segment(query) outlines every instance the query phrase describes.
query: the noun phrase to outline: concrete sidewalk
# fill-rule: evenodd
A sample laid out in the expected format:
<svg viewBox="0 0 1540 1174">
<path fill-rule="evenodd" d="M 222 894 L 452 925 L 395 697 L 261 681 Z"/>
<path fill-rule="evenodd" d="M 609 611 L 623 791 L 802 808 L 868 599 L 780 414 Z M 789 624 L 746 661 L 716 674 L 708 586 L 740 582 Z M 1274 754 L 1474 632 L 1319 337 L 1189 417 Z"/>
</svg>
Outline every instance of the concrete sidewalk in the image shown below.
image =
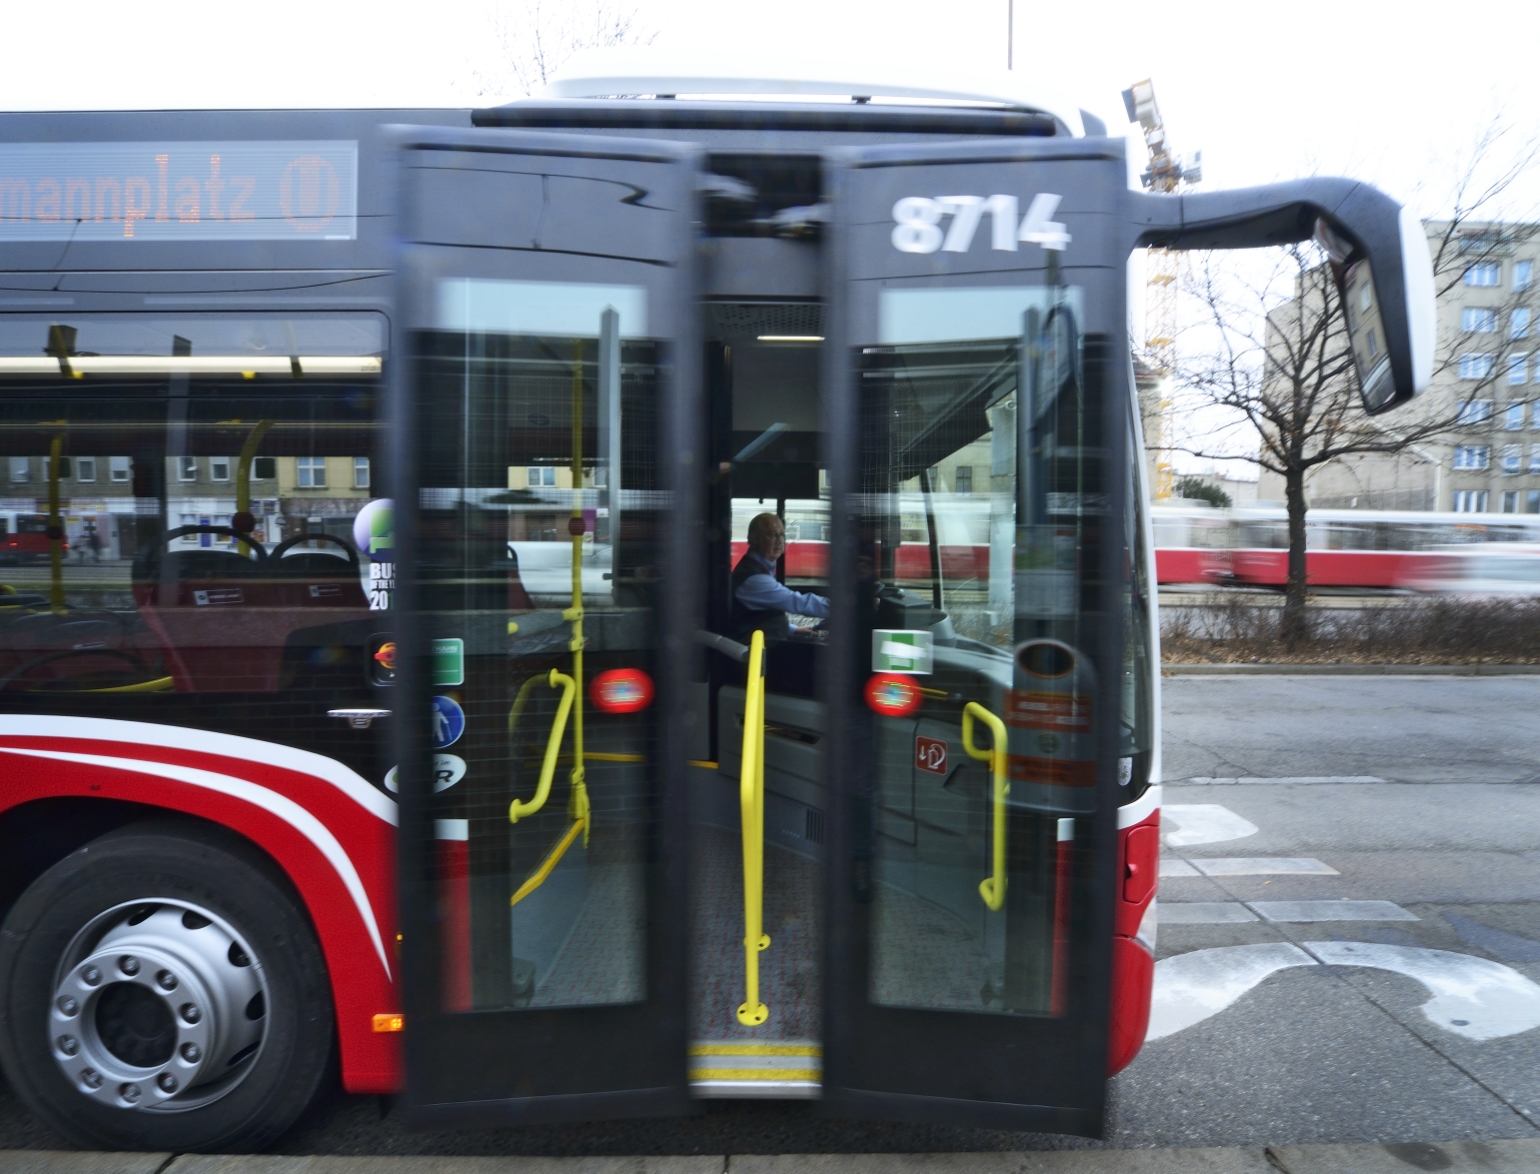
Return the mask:
<svg viewBox="0 0 1540 1174">
<path fill-rule="evenodd" d="M 1540 1139 L 1417 1143 L 995 1153 L 721 1155 L 662 1157 L 598 1157 L 590 1158 L 383 1156 L 378 1157 L 228 1156 L 0 1150 L 0 1174 L 1280 1174 L 1408 1174 L 1412 1171 L 1445 1171 L 1449 1174 L 1533 1174 L 1540 1169 Z"/>
</svg>

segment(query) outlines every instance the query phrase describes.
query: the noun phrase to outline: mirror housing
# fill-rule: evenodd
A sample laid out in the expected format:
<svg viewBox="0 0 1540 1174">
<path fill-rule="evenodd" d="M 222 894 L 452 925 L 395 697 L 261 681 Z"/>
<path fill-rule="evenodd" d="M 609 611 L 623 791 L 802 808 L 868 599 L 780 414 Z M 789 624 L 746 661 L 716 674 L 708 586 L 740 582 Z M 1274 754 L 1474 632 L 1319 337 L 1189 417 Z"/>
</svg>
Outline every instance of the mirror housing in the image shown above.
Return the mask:
<svg viewBox="0 0 1540 1174">
<path fill-rule="evenodd" d="M 1369 415 L 1388 411 L 1426 389 L 1432 374 L 1436 316 L 1431 260 L 1423 227 L 1415 215 L 1372 186 L 1348 179 L 1316 178 L 1221 192 L 1151 195 L 1129 192 L 1138 246 L 1154 246 L 1180 250 L 1239 249 L 1284 245 L 1315 238 L 1326 248 L 1343 302 L 1364 406 Z M 1363 304 L 1366 285 L 1370 291 L 1367 305 Z"/>
</svg>

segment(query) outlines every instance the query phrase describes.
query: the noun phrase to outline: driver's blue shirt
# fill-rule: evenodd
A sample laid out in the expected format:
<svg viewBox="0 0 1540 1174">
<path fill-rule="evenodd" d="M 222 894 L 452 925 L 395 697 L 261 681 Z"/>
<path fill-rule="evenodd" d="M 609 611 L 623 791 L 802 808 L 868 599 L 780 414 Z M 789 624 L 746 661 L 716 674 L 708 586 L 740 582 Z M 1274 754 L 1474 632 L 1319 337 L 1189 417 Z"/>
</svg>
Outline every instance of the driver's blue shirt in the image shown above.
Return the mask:
<svg viewBox="0 0 1540 1174">
<path fill-rule="evenodd" d="M 746 608 L 763 611 L 779 611 L 811 617 L 826 618 L 831 614 L 828 598 L 812 593 L 803 593 L 792 590 L 775 578 L 775 564 L 751 549 L 746 555 L 762 570 L 749 576 L 737 587 L 736 598 Z"/>
</svg>

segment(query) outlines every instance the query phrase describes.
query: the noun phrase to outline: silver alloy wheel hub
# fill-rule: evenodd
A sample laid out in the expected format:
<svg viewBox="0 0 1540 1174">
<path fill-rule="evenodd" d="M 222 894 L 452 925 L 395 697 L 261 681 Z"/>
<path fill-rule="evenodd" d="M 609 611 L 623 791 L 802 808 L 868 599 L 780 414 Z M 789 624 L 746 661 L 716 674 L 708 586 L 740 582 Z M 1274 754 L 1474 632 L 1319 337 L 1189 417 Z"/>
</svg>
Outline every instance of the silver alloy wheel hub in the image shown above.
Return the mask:
<svg viewBox="0 0 1540 1174">
<path fill-rule="evenodd" d="M 95 917 L 75 937 L 59 964 L 48 1024 L 52 1055 L 72 1085 L 82 1094 L 104 1104 L 142 1111 L 182 1111 L 203 1106 L 231 1092 L 248 1074 L 263 1042 L 268 993 L 260 961 L 250 946 L 227 923 L 206 910 L 185 902 L 155 899 L 123 903 Z"/>
</svg>

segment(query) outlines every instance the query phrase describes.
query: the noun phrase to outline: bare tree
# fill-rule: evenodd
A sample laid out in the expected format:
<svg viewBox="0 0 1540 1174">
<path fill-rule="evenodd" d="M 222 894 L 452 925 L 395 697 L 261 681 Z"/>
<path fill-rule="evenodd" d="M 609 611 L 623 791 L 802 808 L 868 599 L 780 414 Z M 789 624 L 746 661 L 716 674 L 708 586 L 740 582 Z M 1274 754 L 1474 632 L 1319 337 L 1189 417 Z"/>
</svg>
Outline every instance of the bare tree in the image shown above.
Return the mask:
<svg viewBox="0 0 1540 1174">
<path fill-rule="evenodd" d="M 572 55 L 586 49 L 630 44 L 649 45 L 658 34 L 644 27 L 634 6 L 628 7 L 605 0 L 592 0 L 588 3 L 565 3 L 561 0 L 506 0 L 494 8 L 483 61 L 469 72 L 468 84 L 474 98 L 528 96 L 539 91 Z"/>
<path fill-rule="evenodd" d="M 1246 459 L 1284 480 L 1288 530 L 1288 574 L 1281 634 L 1290 647 L 1306 635 L 1306 478 L 1316 468 L 1355 455 L 1393 455 L 1466 426 L 1493 428 L 1492 414 L 1471 411 L 1507 374 L 1509 356 L 1526 344 L 1514 336 L 1519 322 L 1527 322 L 1532 290 L 1503 295 L 1505 304 L 1476 322 L 1486 337 L 1447 332 L 1435 356 L 1435 377 L 1457 369 L 1463 383 L 1454 399 L 1430 397 L 1383 416 L 1371 417 L 1362 409 L 1349 346 L 1346 315 L 1329 257 L 1312 241 L 1275 251 L 1271 268 L 1242 274 L 1230 254 L 1197 255 L 1188 295 L 1200 307 L 1199 322 L 1185 333 L 1207 341 L 1178 365 L 1177 380 L 1187 406 L 1226 416 L 1230 422 L 1176 446 L 1179 451 L 1212 459 Z M 1463 281 L 1468 270 L 1512 253 L 1516 245 L 1533 238 L 1540 226 L 1489 220 L 1511 186 L 1540 153 L 1535 142 L 1526 143 L 1505 166 L 1492 168 L 1493 155 L 1505 136 L 1495 125 L 1476 143 L 1453 191 L 1451 218 L 1429 223 L 1437 294 L 1441 299 Z"/>
</svg>

